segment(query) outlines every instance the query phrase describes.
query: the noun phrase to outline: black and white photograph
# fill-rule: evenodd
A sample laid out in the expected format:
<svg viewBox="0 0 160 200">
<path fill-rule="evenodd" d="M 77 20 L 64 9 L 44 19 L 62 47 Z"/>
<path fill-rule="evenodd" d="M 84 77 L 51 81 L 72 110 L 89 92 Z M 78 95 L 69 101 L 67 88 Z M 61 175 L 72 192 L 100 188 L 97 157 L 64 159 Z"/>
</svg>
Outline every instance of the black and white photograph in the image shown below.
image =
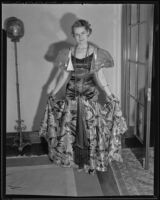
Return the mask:
<svg viewBox="0 0 160 200">
<path fill-rule="evenodd" d="M 1 142 L 2 169 L 1 178 L 3 198 L 11 199 L 32 197 L 39 198 L 56 197 L 62 199 L 66 197 L 71 198 L 77 197 L 94 199 L 104 198 L 108 199 L 121 198 L 157 197 L 159 182 L 159 137 L 158 133 L 159 113 L 159 26 L 159 3 L 152 2 L 132 3 L 126 3 L 36 3 L 2 3 L 1 40 L 1 55 L 2 59 L 1 66 L 2 98 L 1 109 Z"/>
</svg>

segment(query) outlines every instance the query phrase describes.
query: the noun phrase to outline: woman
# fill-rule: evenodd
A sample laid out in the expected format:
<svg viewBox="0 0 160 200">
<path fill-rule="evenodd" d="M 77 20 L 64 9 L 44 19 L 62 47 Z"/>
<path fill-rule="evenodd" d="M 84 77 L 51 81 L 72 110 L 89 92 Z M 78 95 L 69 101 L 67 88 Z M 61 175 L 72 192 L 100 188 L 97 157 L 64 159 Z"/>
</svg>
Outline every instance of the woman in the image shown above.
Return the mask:
<svg viewBox="0 0 160 200">
<path fill-rule="evenodd" d="M 72 27 L 72 34 L 76 41 L 76 45 L 69 49 L 63 49 L 59 53 L 55 63 L 58 66 L 61 77 L 58 82 L 56 88 L 51 93 L 49 97 L 42 122 L 40 128 L 39 135 L 48 141 L 49 157 L 57 165 L 65 167 L 74 167 L 89 173 L 95 173 L 96 170 L 103 171 L 107 171 L 108 162 L 113 160 L 122 161 L 120 153 L 121 149 L 121 136 L 127 129 L 126 124 L 121 112 L 118 99 L 110 92 L 108 85 L 103 74 L 103 68 L 113 67 L 113 60 L 108 51 L 101 49 L 89 44 L 88 39 L 92 31 L 89 23 L 84 20 L 77 20 Z M 97 101 L 101 90 L 103 92 L 105 101 L 103 105 Z M 61 96 L 63 86 L 65 86 L 65 97 Z"/>
</svg>

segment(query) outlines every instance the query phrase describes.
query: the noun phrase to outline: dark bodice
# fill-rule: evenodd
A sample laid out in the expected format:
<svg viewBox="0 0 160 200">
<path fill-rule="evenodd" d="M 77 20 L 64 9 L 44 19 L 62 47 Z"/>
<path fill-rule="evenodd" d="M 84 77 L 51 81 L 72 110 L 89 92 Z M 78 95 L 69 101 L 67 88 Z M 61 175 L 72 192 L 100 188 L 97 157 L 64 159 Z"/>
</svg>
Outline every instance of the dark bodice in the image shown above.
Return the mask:
<svg viewBox="0 0 160 200">
<path fill-rule="evenodd" d="M 85 58 L 81 59 L 79 59 L 77 58 L 72 55 L 72 62 L 74 69 L 75 70 L 71 72 L 71 76 L 69 81 L 67 85 L 66 92 L 67 97 L 74 98 L 78 96 L 82 96 L 88 99 L 89 99 L 96 95 L 97 93 L 97 89 L 96 91 L 95 84 L 93 74 L 89 73 L 91 68 L 91 63 L 93 58 L 93 54 L 90 55 Z M 87 76 L 85 75 L 88 74 Z"/>
</svg>

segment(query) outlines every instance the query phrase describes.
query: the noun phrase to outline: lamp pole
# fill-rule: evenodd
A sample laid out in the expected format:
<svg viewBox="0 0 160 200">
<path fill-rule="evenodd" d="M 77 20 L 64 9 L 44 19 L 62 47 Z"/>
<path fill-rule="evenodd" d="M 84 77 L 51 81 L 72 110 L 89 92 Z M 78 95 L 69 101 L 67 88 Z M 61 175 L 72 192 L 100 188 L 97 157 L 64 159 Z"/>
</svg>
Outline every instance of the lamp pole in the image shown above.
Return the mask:
<svg viewBox="0 0 160 200">
<path fill-rule="evenodd" d="M 28 145 L 30 145 L 30 143 L 24 143 L 23 135 L 22 131 L 26 129 L 26 126 L 22 123 L 25 121 L 21 119 L 21 115 L 20 100 L 19 83 L 18 67 L 17 50 L 17 41 L 14 41 L 15 58 L 15 62 L 16 76 L 16 81 L 17 97 L 17 106 L 18 120 L 16 120 L 17 124 L 16 126 L 15 124 L 15 128 L 19 134 L 19 136 L 15 138 L 13 146 L 18 146 L 18 148 L 20 152 L 23 151 L 24 147 Z"/>
<path fill-rule="evenodd" d="M 24 140 L 23 136 L 23 132 L 22 131 L 26 129 L 26 126 L 24 124 L 24 120 L 21 119 L 21 113 L 20 100 L 19 83 L 18 67 L 17 50 L 17 42 L 19 42 L 20 38 L 23 37 L 24 33 L 24 29 L 23 22 L 20 20 L 14 17 L 11 17 L 7 19 L 6 20 L 4 25 L 7 32 L 7 36 L 12 39 L 10 40 L 14 43 L 15 57 L 15 61 L 16 79 L 17 99 L 17 106 L 18 120 L 16 120 L 17 126 L 16 124 L 14 128 L 17 130 L 18 134 L 19 135 L 14 138 L 14 142 L 13 146 L 17 146 L 19 151 L 22 152 L 25 146 L 31 145 L 30 141 L 28 139 Z"/>
</svg>

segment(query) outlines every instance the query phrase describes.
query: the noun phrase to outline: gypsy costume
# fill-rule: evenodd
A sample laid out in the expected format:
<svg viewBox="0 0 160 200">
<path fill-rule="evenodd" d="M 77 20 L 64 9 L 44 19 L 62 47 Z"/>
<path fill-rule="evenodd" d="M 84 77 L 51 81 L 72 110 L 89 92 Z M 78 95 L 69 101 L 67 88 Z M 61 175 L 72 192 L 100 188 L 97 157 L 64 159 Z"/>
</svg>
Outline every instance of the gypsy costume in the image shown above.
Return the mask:
<svg viewBox="0 0 160 200">
<path fill-rule="evenodd" d="M 48 141 L 49 158 L 57 165 L 65 167 L 73 167 L 86 170 L 84 172 L 106 171 L 109 162 L 113 160 L 122 161 L 121 152 L 121 136 L 127 129 L 125 119 L 123 118 L 118 99 L 112 94 L 110 98 L 105 95 L 105 101 L 103 104 L 99 102 L 99 97 L 100 91 L 104 93 L 103 89 L 98 86 L 95 74 L 102 67 L 108 67 L 113 65 L 113 60 L 108 51 L 96 47 L 94 53 L 91 54 L 82 59 L 79 59 L 72 55 L 71 50 L 65 49 L 60 52 L 55 63 L 63 70 L 71 71 L 65 85 L 65 97 L 60 97 L 56 94 L 55 96 L 49 96 L 46 107 L 43 120 L 42 121 L 39 132 L 39 136 L 44 138 Z M 96 63 L 100 63 L 97 66 Z M 61 94 L 61 91 L 57 92 Z"/>
</svg>

